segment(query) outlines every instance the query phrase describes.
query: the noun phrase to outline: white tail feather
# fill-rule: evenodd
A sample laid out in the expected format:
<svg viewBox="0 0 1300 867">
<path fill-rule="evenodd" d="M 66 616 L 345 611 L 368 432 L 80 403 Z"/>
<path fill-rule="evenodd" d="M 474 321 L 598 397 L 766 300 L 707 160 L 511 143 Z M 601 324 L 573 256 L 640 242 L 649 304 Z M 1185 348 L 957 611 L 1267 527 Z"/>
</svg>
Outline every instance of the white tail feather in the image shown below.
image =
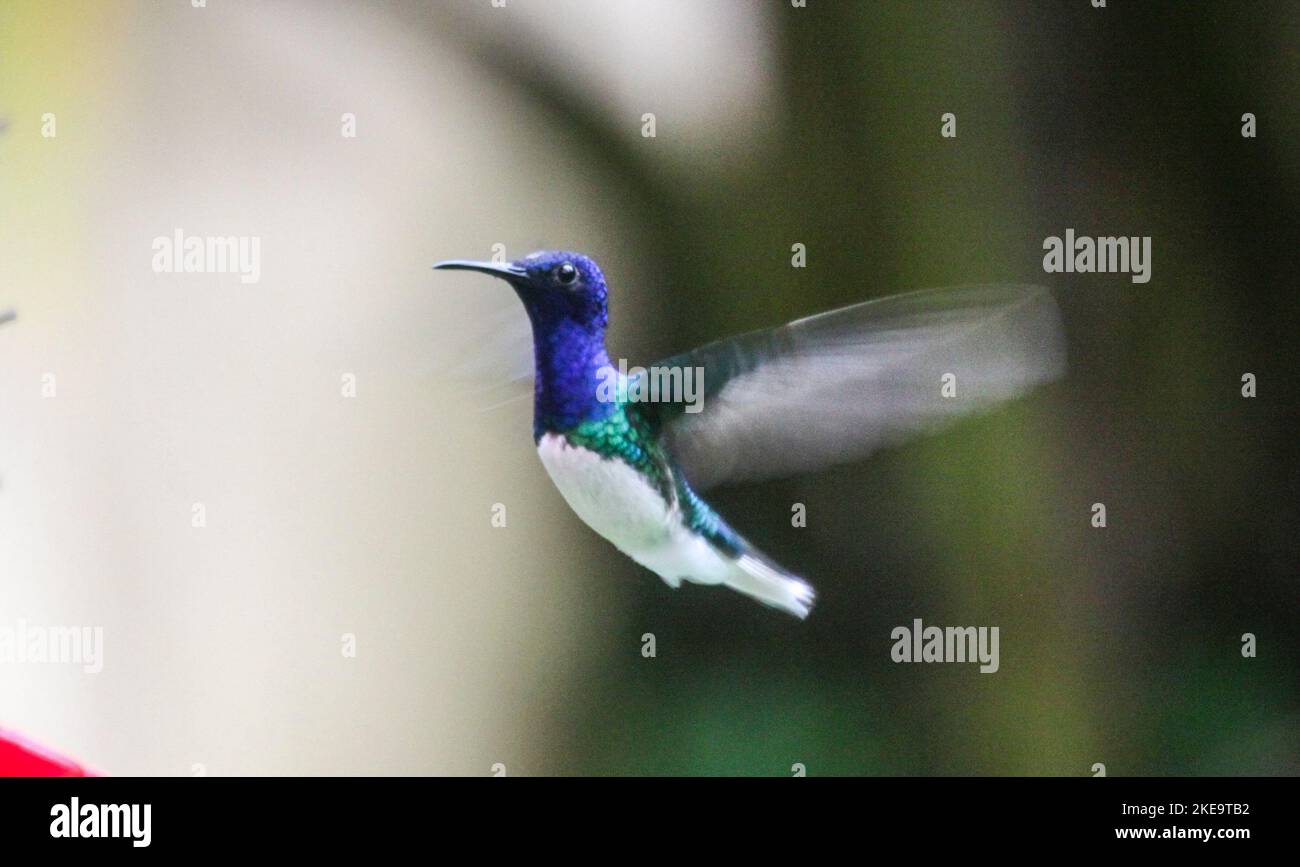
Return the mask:
<svg viewBox="0 0 1300 867">
<path fill-rule="evenodd" d="M 802 619 L 808 615 L 814 600 L 814 589 L 798 577 L 784 573 L 760 559 L 750 555 L 742 555 L 735 563 L 735 567 L 725 580 L 726 585 L 763 603 L 786 611 Z"/>
</svg>

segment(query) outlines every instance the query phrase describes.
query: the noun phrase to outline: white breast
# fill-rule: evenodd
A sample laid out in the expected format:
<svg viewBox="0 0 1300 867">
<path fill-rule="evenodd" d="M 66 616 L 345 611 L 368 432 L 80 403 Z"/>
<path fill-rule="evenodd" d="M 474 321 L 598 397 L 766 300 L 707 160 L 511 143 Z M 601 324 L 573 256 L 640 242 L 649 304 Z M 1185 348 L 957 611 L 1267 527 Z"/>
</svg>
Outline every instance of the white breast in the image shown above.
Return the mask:
<svg viewBox="0 0 1300 867">
<path fill-rule="evenodd" d="M 637 472 L 621 460 L 604 458 L 587 449 L 570 445 L 561 435 L 545 434 L 538 445 L 539 456 L 556 486 L 575 513 L 593 529 L 635 559 L 668 542 L 674 524 L 679 524 L 678 517 L 659 493 Z"/>
<path fill-rule="evenodd" d="M 797 577 L 783 573 L 752 554 L 730 559 L 684 525 L 680 511 L 668 503 L 642 476 L 621 460 L 604 458 L 585 448 L 572 446 L 561 436 L 545 434 L 539 443 L 538 453 L 552 480 L 575 513 L 593 529 L 634 560 L 654 572 L 675 588 L 683 579 L 704 584 L 726 584 L 761 601 L 803 617 L 807 615 L 812 599 L 812 588 Z"/>
</svg>

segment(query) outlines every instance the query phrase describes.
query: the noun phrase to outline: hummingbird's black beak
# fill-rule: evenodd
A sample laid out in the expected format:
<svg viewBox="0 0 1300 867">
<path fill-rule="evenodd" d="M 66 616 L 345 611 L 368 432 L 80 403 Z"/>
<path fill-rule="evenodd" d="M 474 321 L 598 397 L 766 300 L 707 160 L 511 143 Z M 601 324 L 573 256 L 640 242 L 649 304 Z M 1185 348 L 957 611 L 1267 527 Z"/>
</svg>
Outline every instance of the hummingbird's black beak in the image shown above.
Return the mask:
<svg viewBox="0 0 1300 867">
<path fill-rule="evenodd" d="M 6 311 L 0 311 L 0 326 L 16 319 L 16 313 L 10 309 Z"/>
<path fill-rule="evenodd" d="M 490 262 L 467 260 L 446 260 L 433 265 L 433 269 L 452 270 L 465 270 L 474 271 L 507 280 L 513 284 L 517 284 L 527 279 L 527 273 L 525 269 L 513 264 L 501 264 Z"/>
</svg>

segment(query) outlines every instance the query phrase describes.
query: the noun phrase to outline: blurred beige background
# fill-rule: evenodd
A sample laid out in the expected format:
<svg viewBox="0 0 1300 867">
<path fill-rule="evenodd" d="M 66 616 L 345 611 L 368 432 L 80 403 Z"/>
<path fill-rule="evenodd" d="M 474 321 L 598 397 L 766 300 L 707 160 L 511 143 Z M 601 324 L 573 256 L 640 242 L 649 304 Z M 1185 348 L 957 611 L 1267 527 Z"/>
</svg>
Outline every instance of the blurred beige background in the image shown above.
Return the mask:
<svg viewBox="0 0 1300 867">
<path fill-rule="evenodd" d="M 558 506 L 533 452 L 528 401 L 478 413 L 443 374 L 471 324 L 524 318 L 506 289 L 428 270 L 440 257 L 488 257 L 495 242 L 517 257 L 537 245 L 581 244 L 630 257 L 628 228 L 564 151 L 542 146 L 556 131 L 537 110 L 476 69 L 463 49 L 481 38 L 552 39 L 559 50 L 579 52 L 589 34 L 605 34 L 604 51 L 582 51 L 580 70 L 638 135 L 641 102 L 652 98 L 686 124 L 741 115 L 762 93 L 746 54 L 756 49 L 739 4 L 633 3 L 583 5 L 589 33 L 555 32 L 552 3 L 454 4 L 257 3 L 214 0 L 201 10 L 184 3 L 6 3 L 0 14 L 3 135 L 0 139 L 0 307 L 16 307 L 20 319 L 0 333 L 0 624 L 103 626 L 104 671 L 88 676 L 76 665 L 0 664 L 0 721 L 113 774 L 259 773 L 486 773 L 495 761 L 522 773 L 539 760 L 533 732 L 576 655 L 610 638 L 573 627 L 568 614 L 601 576 L 588 574 L 594 543 Z M 180 227 L 189 235 L 260 236 L 262 280 L 244 286 L 234 274 L 153 274 L 151 241 Z M 725 51 L 701 68 L 659 62 L 686 27 Z M 507 505 L 508 528 L 489 525 L 494 502 Z M 342 137 L 340 116 L 356 114 L 357 138 Z M 356 634 L 357 658 L 342 657 L 342 634 Z M 343 374 L 356 374 L 357 397 L 341 397 Z M 43 113 L 56 114 L 56 137 L 41 137 Z M 192 504 L 205 505 L 206 528 L 191 527 Z M 44 374 L 56 376 L 57 397 L 41 397 Z M 610 621 L 625 616 L 608 594 Z"/>
</svg>

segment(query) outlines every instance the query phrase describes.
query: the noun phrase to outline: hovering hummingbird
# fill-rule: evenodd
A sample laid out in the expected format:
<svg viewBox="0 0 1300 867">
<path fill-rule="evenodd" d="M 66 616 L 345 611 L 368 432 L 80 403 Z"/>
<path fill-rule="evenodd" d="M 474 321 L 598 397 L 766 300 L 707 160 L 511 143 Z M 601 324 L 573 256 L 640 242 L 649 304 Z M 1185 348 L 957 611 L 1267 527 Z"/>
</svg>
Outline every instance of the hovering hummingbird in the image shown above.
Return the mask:
<svg viewBox="0 0 1300 867">
<path fill-rule="evenodd" d="M 815 591 L 802 578 L 780 566 L 737 533 L 698 493 L 718 483 L 777 477 L 850 461 L 952 418 L 1016 396 L 1061 374 L 1064 364 L 1059 316 L 1049 292 L 1037 286 L 988 286 L 922 291 L 858 304 L 710 344 L 657 363 L 655 368 L 704 370 L 702 412 L 688 412 L 681 401 L 637 402 L 633 373 L 612 394 L 606 384 L 612 366 L 605 344 L 608 291 L 604 276 L 592 258 L 573 252 L 543 251 L 508 264 L 459 260 L 442 261 L 433 268 L 471 270 L 503 279 L 512 286 L 531 320 L 534 349 L 534 438 L 542 462 L 563 497 L 582 521 L 675 589 L 684 581 L 726 586 L 802 618 L 809 613 Z"/>
</svg>

